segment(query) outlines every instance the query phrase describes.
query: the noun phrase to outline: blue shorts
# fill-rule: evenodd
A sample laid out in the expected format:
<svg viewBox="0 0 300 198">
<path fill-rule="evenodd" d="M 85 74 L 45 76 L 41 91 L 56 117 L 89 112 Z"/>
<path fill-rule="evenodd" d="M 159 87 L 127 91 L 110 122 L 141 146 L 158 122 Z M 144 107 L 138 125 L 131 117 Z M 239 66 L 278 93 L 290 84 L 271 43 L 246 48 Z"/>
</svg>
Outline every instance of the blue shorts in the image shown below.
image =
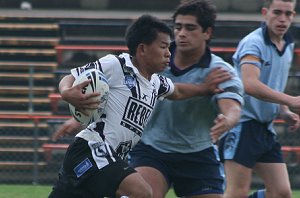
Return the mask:
<svg viewBox="0 0 300 198">
<path fill-rule="evenodd" d="M 157 150 L 150 146 L 146 145 L 140 141 L 129 154 L 129 163 L 132 167 L 147 166 L 152 167 L 160 171 L 164 175 L 170 186 L 173 186 L 175 192 L 178 197 L 195 195 L 216 194 L 223 194 L 224 182 L 224 174 L 223 167 L 219 161 L 217 152 L 215 148 L 211 147 L 202 151 L 193 153 L 164 153 Z"/>
<path fill-rule="evenodd" d="M 221 139 L 219 146 L 219 152 L 221 161 L 228 160 L 232 160 L 249 168 L 253 168 L 257 162 L 268 163 L 283 163 L 281 148 L 280 143 L 276 140 L 276 136 L 268 130 L 268 124 L 258 122 L 254 120 L 249 121 L 243 122 L 238 125 L 229 131 L 226 136 Z"/>
</svg>

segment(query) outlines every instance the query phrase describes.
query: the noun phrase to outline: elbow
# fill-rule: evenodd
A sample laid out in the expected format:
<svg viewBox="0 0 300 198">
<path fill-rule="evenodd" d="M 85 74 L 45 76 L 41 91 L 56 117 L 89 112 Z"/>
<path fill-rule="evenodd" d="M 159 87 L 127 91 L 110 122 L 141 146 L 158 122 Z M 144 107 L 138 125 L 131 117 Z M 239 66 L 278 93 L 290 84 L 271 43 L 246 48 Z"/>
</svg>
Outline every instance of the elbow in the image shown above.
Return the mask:
<svg viewBox="0 0 300 198">
<path fill-rule="evenodd" d="M 252 85 L 248 83 L 246 84 L 244 84 L 244 92 L 249 95 L 253 95 L 253 94 L 255 91 L 255 86 Z"/>
</svg>

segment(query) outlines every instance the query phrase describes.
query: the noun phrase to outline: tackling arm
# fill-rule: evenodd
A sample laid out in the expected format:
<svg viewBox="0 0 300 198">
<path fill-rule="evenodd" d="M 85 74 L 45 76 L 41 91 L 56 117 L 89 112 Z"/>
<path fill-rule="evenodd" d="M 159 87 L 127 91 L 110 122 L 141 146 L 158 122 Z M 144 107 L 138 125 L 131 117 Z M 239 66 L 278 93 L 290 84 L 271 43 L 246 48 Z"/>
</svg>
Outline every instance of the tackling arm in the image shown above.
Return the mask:
<svg viewBox="0 0 300 198">
<path fill-rule="evenodd" d="M 241 104 L 237 101 L 233 99 L 220 99 L 219 101 L 218 99 L 218 104 L 220 112 L 214 121 L 214 125 L 211 129 L 210 133 L 213 142 L 216 142 L 221 135 L 229 130 L 237 124 L 240 118 L 241 110 Z"/>
</svg>

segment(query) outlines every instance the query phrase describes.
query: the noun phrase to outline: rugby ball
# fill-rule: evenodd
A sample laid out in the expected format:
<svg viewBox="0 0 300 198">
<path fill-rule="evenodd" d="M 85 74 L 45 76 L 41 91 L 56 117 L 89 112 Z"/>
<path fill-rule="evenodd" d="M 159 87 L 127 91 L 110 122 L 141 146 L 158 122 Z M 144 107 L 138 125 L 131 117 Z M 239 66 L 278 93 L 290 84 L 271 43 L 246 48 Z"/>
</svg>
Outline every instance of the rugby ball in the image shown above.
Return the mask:
<svg viewBox="0 0 300 198">
<path fill-rule="evenodd" d="M 102 94 L 99 96 L 100 104 L 98 108 L 98 109 L 93 110 L 89 111 L 89 115 L 87 116 L 83 114 L 79 111 L 71 104 L 69 104 L 69 108 L 72 115 L 77 121 L 85 125 L 87 125 L 99 119 L 103 113 L 104 112 L 108 97 L 109 89 L 108 83 L 107 80 L 102 72 L 98 70 L 94 69 L 88 69 L 79 75 L 75 80 L 73 84 L 73 86 L 77 85 L 87 80 L 91 80 L 91 82 L 81 90 L 83 94 L 98 93 Z"/>
</svg>

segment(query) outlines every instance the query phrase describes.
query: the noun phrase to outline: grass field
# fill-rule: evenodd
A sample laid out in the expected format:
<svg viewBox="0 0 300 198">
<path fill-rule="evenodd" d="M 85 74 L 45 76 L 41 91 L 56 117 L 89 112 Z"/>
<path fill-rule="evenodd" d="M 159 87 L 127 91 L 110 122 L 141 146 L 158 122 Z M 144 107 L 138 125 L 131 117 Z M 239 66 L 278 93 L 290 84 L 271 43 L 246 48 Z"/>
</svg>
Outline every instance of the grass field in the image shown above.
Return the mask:
<svg viewBox="0 0 300 198">
<path fill-rule="evenodd" d="M 51 190 L 51 186 L 31 185 L 0 185 L 0 198 L 47 198 Z M 293 191 L 293 198 L 300 198 L 300 190 L 296 190 L 298 191 Z M 166 198 L 176 198 L 176 197 L 171 189 Z"/>
<path fill-rule="evenodd" d="M 51 186 L 33 185 L 0 185 L 0 198 L 47 198 L 50 192 L 52 187 Z M 173 192 L 171 190 L 166 198 L 174 198 L 176 197 Z"/>
</svg>

